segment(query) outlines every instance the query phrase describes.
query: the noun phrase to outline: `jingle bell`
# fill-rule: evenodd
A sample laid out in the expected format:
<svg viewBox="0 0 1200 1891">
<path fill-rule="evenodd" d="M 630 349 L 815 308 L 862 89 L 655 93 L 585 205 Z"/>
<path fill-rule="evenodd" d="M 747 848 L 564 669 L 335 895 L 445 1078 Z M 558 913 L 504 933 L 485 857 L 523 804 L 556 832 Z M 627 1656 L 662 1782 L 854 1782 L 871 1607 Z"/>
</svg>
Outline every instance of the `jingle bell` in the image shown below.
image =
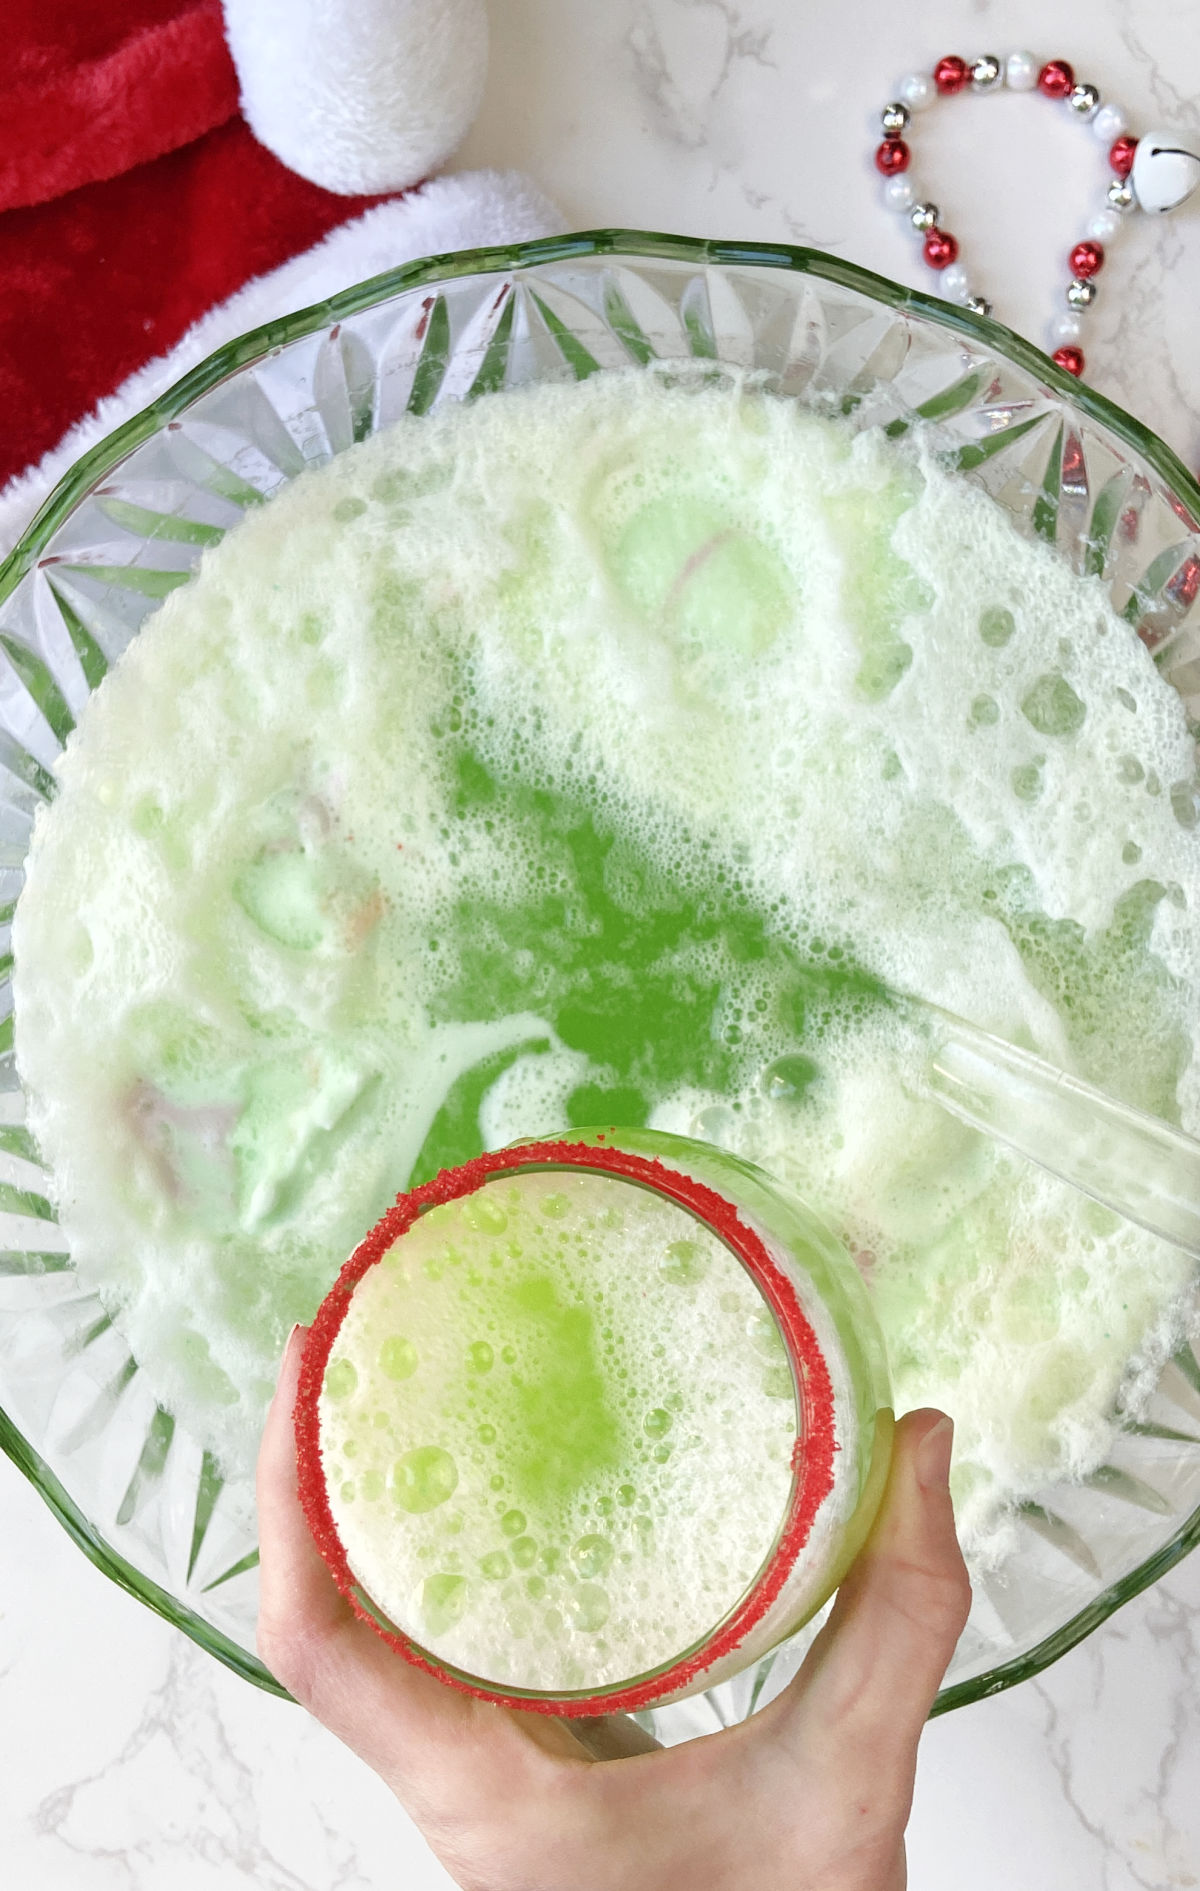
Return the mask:
<svg viewBox="0 0 1200 1891">
<path fill-rule="evenodd" d="M 1140 208 L 1153 213 L 1167 212 L 1181 205 L 1200 184 L 1200 135 L 1158 131 L 1144 135 L 1138 140 L 1129 180 Z"/>
</svg>

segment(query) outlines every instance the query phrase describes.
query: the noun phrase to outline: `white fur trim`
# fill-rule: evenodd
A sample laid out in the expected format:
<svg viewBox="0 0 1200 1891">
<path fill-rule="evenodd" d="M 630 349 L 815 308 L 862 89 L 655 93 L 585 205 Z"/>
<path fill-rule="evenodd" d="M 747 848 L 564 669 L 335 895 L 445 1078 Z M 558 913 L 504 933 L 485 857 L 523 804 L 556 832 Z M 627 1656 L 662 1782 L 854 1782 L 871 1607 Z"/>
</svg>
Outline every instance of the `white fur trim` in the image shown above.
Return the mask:
<svg viewBox="0 0 1200 1891">
<path fill-rule="evenodd" d="M 386 192 L 411 186 L 443 163 L 462 140 L 480 105 L 487 65 L 487 15 L 483 0 L 224 0 L 227 36 L 240 79 L 242 110 L 257 138 L 291 169 L 328 190 L 345 194 Z"/>
<path fill-rule="evenodd" d="M 566 226 L 559 210 L 527 179 L 517 173 L 481 172 L 441 177 L 399 201 L 378 206 L 334 231 L 314 248 L 244 286 L 236 295 L 201 318 L 170 353 L 145 365 L 84 419 L 40 462 L 0 491 L 0 557 L 6 555 L 53 487 L 81 454 L 150 402 L 215 349 L 260 324 L 331 296 L 349 285 L 425 255 L 518 242 L 561 232 Z"/>
</svg>

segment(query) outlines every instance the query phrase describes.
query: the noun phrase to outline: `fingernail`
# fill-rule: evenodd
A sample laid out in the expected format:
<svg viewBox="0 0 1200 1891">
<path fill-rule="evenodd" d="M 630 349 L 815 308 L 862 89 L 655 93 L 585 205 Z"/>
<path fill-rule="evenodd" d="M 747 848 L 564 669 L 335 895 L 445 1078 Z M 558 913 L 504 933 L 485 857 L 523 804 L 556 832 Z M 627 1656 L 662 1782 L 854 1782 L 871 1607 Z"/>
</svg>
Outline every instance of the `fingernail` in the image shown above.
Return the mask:
<svg viewBox="0 0 1200 1891">
<path fill-rule="evenodd" d="M 944 1415 L 921 1439 L 915 1455 L 915 1468 L 918 1481 L 925 1490 L 945 1490 L 948 1486 L 954 1435 L 954 1420 Z"/>
</svg>

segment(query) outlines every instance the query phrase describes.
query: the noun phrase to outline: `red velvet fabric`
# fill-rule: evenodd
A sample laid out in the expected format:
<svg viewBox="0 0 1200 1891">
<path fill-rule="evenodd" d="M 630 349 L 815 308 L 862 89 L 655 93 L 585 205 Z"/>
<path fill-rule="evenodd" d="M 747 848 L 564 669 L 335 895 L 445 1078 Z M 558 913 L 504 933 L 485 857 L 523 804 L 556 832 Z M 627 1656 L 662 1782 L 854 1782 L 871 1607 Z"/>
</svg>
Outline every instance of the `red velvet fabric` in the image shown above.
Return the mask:
<svg viewBox="0 0 1200 1891">
<path fill-rule="evenodd" d="M 238 109 L 238 79 L 225 42 L 220 0 L 121 0 L 121 4 L 96 4 L 93 0 L 6 0 L 3 15 L 5 41 L 13 40 L 0 85 L 0 210 L 44 202 L 82 185 L 109 178 L 185 144 L 230 119 Z"/>
<path fill-rule="evenodd" d="M 142 363 L 168 350 L 198 317 L 250 279 L 311 246 L 333 227 L 378 200 L 333 195 L 295 176 L 257 142 L 236 112 L 236 79 L 222 33 L 220 0 L 0 0 L 4 45 L 0 95 L 0 484 L 35 461 Z"/>
</svg>

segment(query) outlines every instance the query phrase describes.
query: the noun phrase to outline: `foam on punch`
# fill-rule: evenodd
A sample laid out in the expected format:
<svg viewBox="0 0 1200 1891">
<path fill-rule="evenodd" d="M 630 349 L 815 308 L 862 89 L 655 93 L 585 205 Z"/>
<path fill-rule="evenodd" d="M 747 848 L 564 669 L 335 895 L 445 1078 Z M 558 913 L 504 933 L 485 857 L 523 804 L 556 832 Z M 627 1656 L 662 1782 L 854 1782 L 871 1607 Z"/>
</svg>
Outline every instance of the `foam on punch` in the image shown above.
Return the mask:
<svg viewBox="0 0 1200 1891">
<path fill-rule="evenodd" d="M 1200 854 L 1193 745 L 1182 705 L 1102 592 L 914 448 L 865 435 L 739 384 L 684 374 L 624 374 L 509 393 L 404 422 L 302 478 L 239 526 L 146 626 L 90 703 L 61 761 L 57 801 L 40 818 L 15 929 L 17 1054 L 80 1275 L 107 1299 L 163 1397 L 229 1465 L 249 1462 L 287 1327 L 310 1316 L 342 1259 L 420 1162 L 587 1120 L 640 1121 L 730 1145 L 795 1186 L 855 1247 L 885 1327 L 900 1406 L 937 1402 L 956 1416 L 959 1519 L 979 1558 L 999 1553 L 1004 1506 L 1055 1475 L 1084 1473 L 1108 1447 L 1115 1403 L 1153 1369 L 1177 1324 L 1187 1259 L 972 1135 L 918 1092 L 918 1047 L 888 990 L 911 991 L 1194 1131 L 1200 1128 Z"/>
</svg>

